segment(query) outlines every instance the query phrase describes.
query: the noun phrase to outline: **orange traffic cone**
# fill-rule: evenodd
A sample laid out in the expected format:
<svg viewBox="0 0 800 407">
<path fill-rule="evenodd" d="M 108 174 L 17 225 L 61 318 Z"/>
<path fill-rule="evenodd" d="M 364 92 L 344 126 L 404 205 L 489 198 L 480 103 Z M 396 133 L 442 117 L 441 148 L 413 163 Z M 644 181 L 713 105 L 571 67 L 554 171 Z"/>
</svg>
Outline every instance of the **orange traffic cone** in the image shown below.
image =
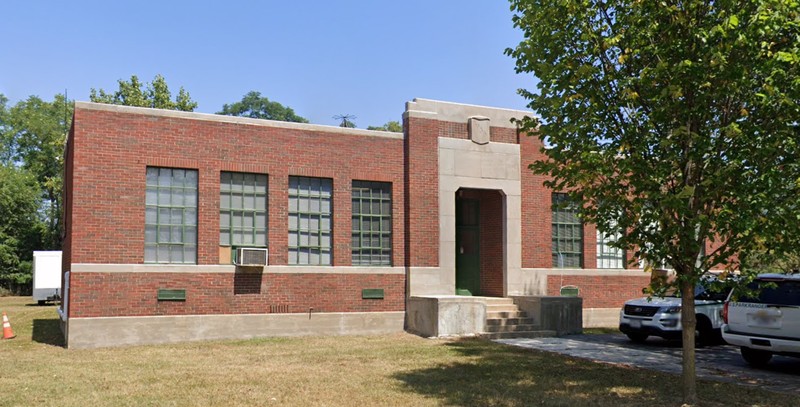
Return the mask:
<svg viewBox="0 0 800 407">
<path fill-rule="evenodd" d="M 3 339 L 12 339 L 16 337 L 11 327 L 11 325 L 5 312 L 2 313 L 3 319 Z"/>
</svg>

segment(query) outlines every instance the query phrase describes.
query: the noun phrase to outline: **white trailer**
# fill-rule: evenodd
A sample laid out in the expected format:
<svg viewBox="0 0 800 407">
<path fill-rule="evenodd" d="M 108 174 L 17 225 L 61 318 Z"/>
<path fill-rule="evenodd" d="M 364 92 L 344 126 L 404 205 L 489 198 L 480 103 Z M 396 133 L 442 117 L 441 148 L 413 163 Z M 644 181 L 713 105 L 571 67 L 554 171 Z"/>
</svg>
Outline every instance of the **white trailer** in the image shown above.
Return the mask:
<svg viewBox="0 0 800 407">
<path fill-rule="evenodd" d="M 41 305 L 49 301 L 55 301 L 60 299 L 62 264 L 62 251 L 34 251 L 33 256 L 33 299 Z"/>
</svg>

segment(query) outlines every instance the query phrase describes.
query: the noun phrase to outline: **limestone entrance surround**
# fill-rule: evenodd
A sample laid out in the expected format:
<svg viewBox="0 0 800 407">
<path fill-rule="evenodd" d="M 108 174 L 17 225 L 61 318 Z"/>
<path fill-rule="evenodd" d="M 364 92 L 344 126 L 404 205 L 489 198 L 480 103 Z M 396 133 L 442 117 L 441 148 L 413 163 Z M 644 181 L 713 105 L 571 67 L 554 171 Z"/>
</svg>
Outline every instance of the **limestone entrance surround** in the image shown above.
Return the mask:
<svg viewBox="0 0 800 407">
<path fill-rule="evenodd" d="M 451 294 L 455 291 L 456 225 L 456 192 L 463 188 L 499 191 L 502 195 L 503 255 L 504 297 L 519 293 L 521 262 L 521 190 L 519 178 L 520 157 L 519 152 L 519 145 L 499 143 L 476 144 L 469 140 L 445 138 L 439 138 L 439 204 L 440 226 L 439 259 L 440 271 L 443 281 L 450 291 L 434 294 Z"/>
<path fill-rule="evenodd" d="M 453 133 L 453 129 L 457 127 L 440 124 L 437 141 L 438 165 L 438 212 L 439 220 L 438 267 L 409 267 L 408 296 L 447 296 L 455 294 L 456 284 L 456 194 L 459 189 L 468 189 L 498 191 L 502 199 L 502 211 L 497 215 L 502 216 L 503 235 L 503 296 L 527 294 L 521 268 L 522 246 L 521 150 L 518 142 L 508 138 L 492 141 L 495 130 L 510 129 L 516 131 L 517 127 L 513 120 L 529 116 L 531 112 L 452 103 L 423 99 L 417 99 L 407 104 L 405 117 L 462 124 L 464 133 Z"/>
</svg>

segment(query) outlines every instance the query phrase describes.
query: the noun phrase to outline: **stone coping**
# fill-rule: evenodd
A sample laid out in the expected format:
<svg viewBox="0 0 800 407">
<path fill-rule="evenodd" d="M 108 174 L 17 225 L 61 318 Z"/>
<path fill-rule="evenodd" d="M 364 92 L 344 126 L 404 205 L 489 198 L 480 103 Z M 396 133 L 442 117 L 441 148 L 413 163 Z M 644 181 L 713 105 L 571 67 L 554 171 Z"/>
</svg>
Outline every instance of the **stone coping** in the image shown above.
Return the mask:
<svg viewBox="0 0 800 407">
<path fill-rule="evenodd" d="M 106 111 L 117 113 L 144 115 L 154 117 L 174 118 L 246 125 L 321 132 L 336 134 L 342 134 L 379 137 L 394 139 L 404 139 L 404 133 L 348 128 L 334 126 L 288 122 L 204 113 L 169 110 L 115 105 L 99 103 L 75 101 L 75 109 Z"/>
</svg>

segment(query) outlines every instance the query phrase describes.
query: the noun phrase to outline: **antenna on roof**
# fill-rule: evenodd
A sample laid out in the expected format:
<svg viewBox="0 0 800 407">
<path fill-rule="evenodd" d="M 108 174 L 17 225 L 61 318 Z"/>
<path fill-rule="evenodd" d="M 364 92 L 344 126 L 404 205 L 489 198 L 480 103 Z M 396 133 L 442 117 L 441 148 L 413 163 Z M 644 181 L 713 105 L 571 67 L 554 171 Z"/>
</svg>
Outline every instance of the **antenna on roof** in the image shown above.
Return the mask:
<svg viewBox="0 0 800 407">
<path fill-rule="evenodd" d="M 356 126 L 354 122 L 352 121 L 358 118 L 354 115 L 345 114 L 341 114 L 339 115 L 333 116 L 334 119 L 339 120 L 341 121 L 340 126 L 340 127 L 351 128 L 355 128 Z"/>
</svg>

